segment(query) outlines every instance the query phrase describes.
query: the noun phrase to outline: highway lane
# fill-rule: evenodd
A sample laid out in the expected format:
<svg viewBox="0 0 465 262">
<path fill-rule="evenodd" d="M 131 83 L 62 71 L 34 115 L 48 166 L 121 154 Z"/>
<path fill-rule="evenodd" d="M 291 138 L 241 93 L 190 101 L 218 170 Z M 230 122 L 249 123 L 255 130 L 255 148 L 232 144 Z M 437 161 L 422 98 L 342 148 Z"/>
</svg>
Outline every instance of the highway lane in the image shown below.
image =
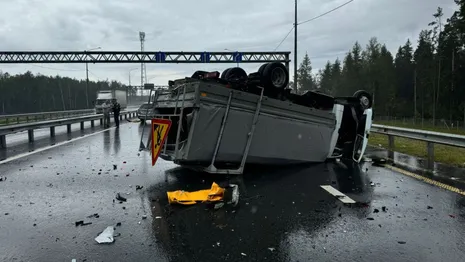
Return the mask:
<svg viewBox="0 0 465 262">
<path fill-rule="evenodd" d="M 50 128 L 34 129 L 34 136 L 35 142 L 30 144 L 28 141 L 28 135 L 27 131 L 6 135 L 7 149 L 0 149 L 0 160 L 8 158 L 22 153 L 31 151 L 61 142 L 85 135 L 87 135 L 102 129 L 99 121 L 95 121 L 95 126 L 91 128 L 91 123 L 88 121 L 84 123 L 84 130 L 80 130 L 80 123 L 71 124 L 71 133 L 67 134 L 67 126 L 59 126 L 55 127 L 55 137 L 50 137 Z M 128 121 L 123 118 L 120 122 L 122 125 Z M 113 117 L 110 122 L 114 125 Z"/>
<path fill-rule="evenodd" d="M 361 168 L 339 162 L 278 169 L 269 168 L 249 169 L 243 176 L 233 177 L 200 174 L 182 169 L 160 159 L 154 168 L 150 165 L 150 153 L 138 151 L 141 128 L 139 124 L 127 123 L 118 130 L 114 128 L 97 134 L 15 160 L 0 165 L 0 176 L 7 177 L 0 184 L 0 261 L 71 261 L 74 257 L 78 261 L 283 261 L 460 261 L 465 255 L 465 199 L 461 195 L 444 190 L 392 171 L 366 163 Z M 167 205 L 166 191 L 181 189 L 192 190 L 209 188 L 213 181 L 221 184 L 238 183 L 241 193 L 239 206 L 235 208 L 227 206 L 215 211 L 202 204 L 187 207 Z M 94 239 L 105 227 L 120 224 L 116 229 L 121 235 L 111 245 L 98 245 Z M 320 185 L 331 185 L 359 203 L 355 205 L 343 205 L 341 201 L 322 189 Z M 128 198 L 123 204 L 112 202 L 117 192 Z M 76 227 L 74 223 L 79 220 L 90 221 L 91 225 Z M 86 218 L 98 212 L 99 218 Z M 144 186 L 142 190 L 135 190 L 136 185 Z"/>
</svg>

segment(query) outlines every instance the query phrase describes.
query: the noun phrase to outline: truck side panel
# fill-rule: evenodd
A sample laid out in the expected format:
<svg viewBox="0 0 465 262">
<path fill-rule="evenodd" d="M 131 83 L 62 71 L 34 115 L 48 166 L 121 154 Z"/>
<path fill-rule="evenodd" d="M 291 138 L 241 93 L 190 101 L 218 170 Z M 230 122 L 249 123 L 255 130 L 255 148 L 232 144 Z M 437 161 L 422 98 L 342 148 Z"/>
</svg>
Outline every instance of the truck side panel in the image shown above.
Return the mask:
<svg viewBox="0 0 465 262">
<path fill-rule="evenodd" d="M 265 114 L 260 114 L 248 156 L 250 162 L 265 164 L 286 164 L 306 162 L 321 162 L 325 160 L 329 152 L 332 132 L 334 128 L 334 122 L 330 121 L 326 124 L 317 125 L 313 123 Z M 201 104 L 195 128 L 189 138 L 190 146 L 184 149 L 180 156 L 182 160 L 192 162 L 207 162 L 211 161 L 226 107 L 215 105 Z M 229 114 L 217 158 L 218 162 L 240 162 L 252 124 L 254 112 L 236 108 L 231 108 Z"/>
</svg>

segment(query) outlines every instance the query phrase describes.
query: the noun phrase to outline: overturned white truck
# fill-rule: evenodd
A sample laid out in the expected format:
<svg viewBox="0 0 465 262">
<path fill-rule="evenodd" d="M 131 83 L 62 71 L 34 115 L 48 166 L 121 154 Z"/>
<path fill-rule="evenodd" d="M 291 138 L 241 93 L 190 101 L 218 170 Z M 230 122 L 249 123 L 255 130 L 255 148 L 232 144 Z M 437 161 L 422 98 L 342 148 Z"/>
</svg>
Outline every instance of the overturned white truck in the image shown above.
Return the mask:
<svg viewBox="0 0 465 262">
<path fill-rule="evenodd" d="M 197 71 L 190 77 L 169 82 L 169 90 L 157 90 L 153 98 L 153 114 L 158 118 L 170 119 L 173 123 L 160 153 L 161 158 L 183 166 L 212 173 L 242 174 L 246 164 L 282 165 L 315 162 L 323 162 L 331 158 L 349 158 L 356 162 L 361 160 L 367 145 L 372 119 L 372 99 L 369 93 L 359 90 L 351 97 L 333 97 L 318 92 L 310 91 L 300 95 L 294 94 L 288 89 L 289 75 L 287 68 L 281 62 L 263 64 L 258 71 L 249 75 L 240 67 L 229 68 L 222 73 Z"/>
</svg>

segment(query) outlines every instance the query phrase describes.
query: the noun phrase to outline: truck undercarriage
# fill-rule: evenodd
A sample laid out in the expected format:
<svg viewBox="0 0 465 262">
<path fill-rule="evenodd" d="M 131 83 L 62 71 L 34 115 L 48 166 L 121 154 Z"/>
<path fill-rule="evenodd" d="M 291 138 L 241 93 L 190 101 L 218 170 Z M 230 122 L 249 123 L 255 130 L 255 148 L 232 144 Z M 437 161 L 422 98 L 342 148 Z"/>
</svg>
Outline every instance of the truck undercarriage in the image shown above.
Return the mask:
<svg viewBox="0 0 465 262">
<path fill-rule="evenodd" d="M 324 161 L 328 159 L 343 157 L 359 162 L 365 150 L 372 118 L 370 94 L 364 91 L 357 91 L 353 97 L 334 97 L 314 91 L 309 91 L 301 95 L 291 93 L 287 86 L 290 78 L 286 69 L 281 63 L 269 63 L 261 66 L 258 72 L 247 75 L 243 69 L 238 67 L 227 69 L 220 76 L 219 72 L 196 71 L 191 77 L 169 82 L 169 90 L 156 90 L 153 99 L 153 114 L 156 118 L 171 119 L 172 125 L 159 156 L 164 159 L 172 161 L 180 165 L 214 173 L 227 173 L 242 174 L 245 164 L 282 165 Z"/>
</svg>

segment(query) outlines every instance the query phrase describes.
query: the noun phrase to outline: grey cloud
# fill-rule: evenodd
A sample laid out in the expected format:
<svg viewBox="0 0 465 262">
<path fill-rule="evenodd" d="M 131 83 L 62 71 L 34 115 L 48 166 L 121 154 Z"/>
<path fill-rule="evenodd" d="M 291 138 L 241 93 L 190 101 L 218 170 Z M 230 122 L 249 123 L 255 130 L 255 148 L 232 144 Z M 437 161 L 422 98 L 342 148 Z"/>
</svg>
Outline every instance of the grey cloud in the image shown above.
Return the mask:
<svg viewBox="0 0 465 262">
<path fill-rule="evenodd" d="M 248 51 L 272 51 L 292 27 L 294 18 L 294 6 L 291 0 L 238 0 L 231 2 L 208 0 L 193 1 L 177 0 L 141 0 L 137 1 L 117 0 L 92 0 L 66 1 L 62 0 L 32 1 L 19 0 L 13 1 L 0 0 L 0 50 L 80 50 L 100 46 L 105 50 L 140 50 L 138 31 L 146 31 L 145 49 L 155 51 L 222 51 L 226 48 L 231 50 Z M 341 60 L 357 40 L 363 47 L 371 37 L 375 36 L 393 52 L 409 38 L 414 44 L 420 30 L 425 28 L 432 19 L 432 14 L 439 4 L 444 8 L 445 18 L 450 16 L 455 7 L 452 0 L 355 0 L 347 6 L 314 21 L 299 26 L 299 59 L 308 51 L 315 70 L 324 66 L 327 60 L 334 61 L 338 56 Z M 180 65 L 165 64 L 155 65 L 149 64 L 147 68 L 147 75 L 159 75 L 152 80 L 157 84 L 164 84 L 173 77 L 189 75 L 197 69 L 220 71 L 235 64 L 204 64 Z M 348 0 L 299 0 L 299 22 L 307 20 L 331 9 Z M 127 83 L 129 69 L 141 65 L 91 65 L 90 70 L 100 78 L 114 79 Z M 1 70 L 16 73 L 30 69 L 45 74 L 58 74 L 79 78 L 85 77 L 85 71 L 61 71 L 28 65 L 0 66 Z M 293 51 L 293 33 L 281 45 L 280 50 Z M 80 65 L 46 65 L 52 68 L 62 69 L 83 67 Z M 243 64 L 247 72 L 256 71 L 259 65 Z M 133 81 L 140 81 L 139 70 L 132 72 Z"/>
</svg>

